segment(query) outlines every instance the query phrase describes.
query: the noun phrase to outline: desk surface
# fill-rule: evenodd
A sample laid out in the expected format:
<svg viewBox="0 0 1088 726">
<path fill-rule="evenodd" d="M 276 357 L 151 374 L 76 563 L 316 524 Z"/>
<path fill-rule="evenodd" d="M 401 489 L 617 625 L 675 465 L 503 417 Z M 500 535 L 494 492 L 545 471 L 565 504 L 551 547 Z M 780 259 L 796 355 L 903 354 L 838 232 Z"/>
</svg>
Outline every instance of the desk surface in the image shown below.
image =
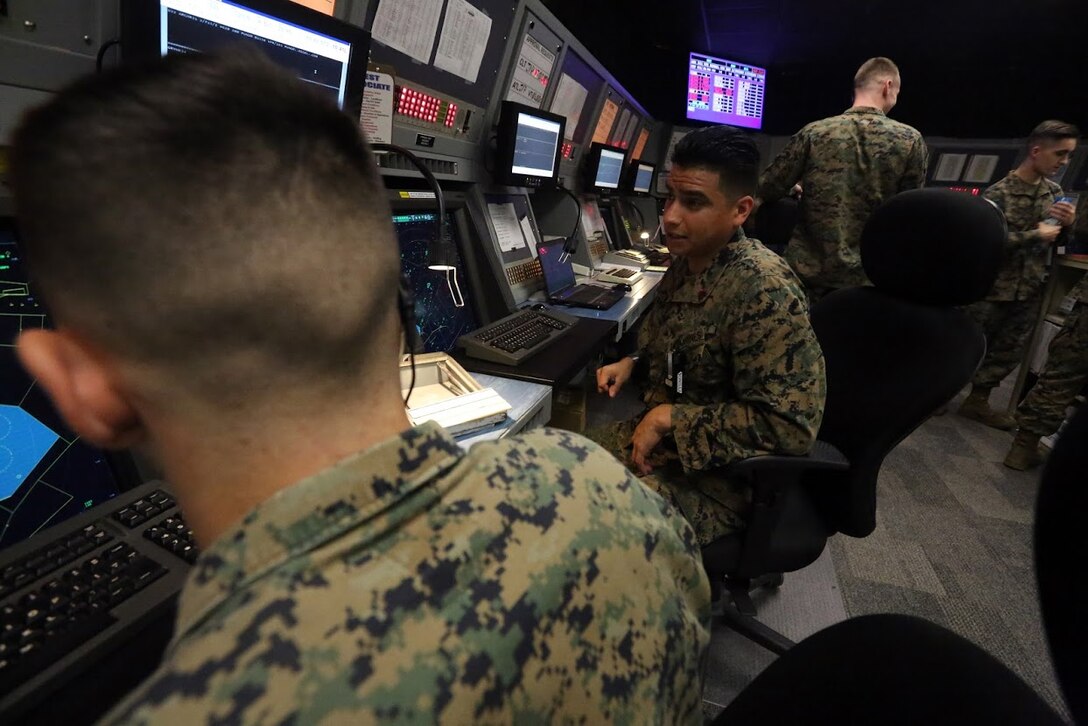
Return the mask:
<svg viewBox="0 0 1088 726">
<path fill-rule="evenodd" d="M 517 367 L 475 359 L 465 355 L 461 348 L 451 354 L 465 369 L 475 374 L 489 374 L 505 378 L 536 383 L 551 387 L 565 385 L 586 367 L 607 345 L 616 326 L 614 321 L 583 318 L 564 336 Z M 571 310 L 562 308 L 565 313 Z"/>
<path fill-rule="evenodd" d="M 517 433 L 526 428 L 529 421 L 546 407 L 550 410 L 551 387 L 545 385 L 485 374 L 476 373 L 472 376 L 483 386 L 492 388 L 512 406 L 505 420 L 488 429 L 475 432 L 467 436 L 456 438 L 458 444 L 466 449 L 477 442 L 495 440 Z"/>
<path fill-rule="evenodd" d="M 644 271 L 638 282 L 632 285 L 632 290 L 625 294 L 623 298 L 610 308 L 606 310 L 599 310 L 561 306 L 556 308 L 562 311 L 579 317 L 618 322 L 633 314 L 640 314 L 644 308 L 643 304 L 646 298 L 652 298 L 655 294 L 655 289 L 663 277 L 664 273 Z M 577 282 L 587 282 L 589 278 L 578 278 Z"/>
</svg>

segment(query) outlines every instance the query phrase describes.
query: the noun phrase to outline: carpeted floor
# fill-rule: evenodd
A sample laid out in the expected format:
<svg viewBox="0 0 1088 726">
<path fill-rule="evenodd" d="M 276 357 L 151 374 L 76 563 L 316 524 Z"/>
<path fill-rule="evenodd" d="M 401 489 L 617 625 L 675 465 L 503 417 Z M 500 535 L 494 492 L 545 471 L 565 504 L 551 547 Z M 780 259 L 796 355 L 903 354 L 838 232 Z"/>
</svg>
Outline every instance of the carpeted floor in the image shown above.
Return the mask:
<svg viewBox="0 0 1088 726">
<path fill-rule="evenodd" d="M 930 419 L 888 456 L 880 474 L 876 531 L 861 540 L 837 535 L 830 543 L 832 559 L 848 616 L 890 611 L 918 615 L 949 628 L 984 648 L 1017 673 L 1057 710 L 1066 712 L 1053 672 L 1041 624 L 1032 551 L 1034 507 L 1040 472 L 1016 472 L 1001 465 L 1013 435 L 991 429 L 951 413 Z M 1008 401 L 1008 387 L 994 392 L 993 404 Z"/>
</svg>

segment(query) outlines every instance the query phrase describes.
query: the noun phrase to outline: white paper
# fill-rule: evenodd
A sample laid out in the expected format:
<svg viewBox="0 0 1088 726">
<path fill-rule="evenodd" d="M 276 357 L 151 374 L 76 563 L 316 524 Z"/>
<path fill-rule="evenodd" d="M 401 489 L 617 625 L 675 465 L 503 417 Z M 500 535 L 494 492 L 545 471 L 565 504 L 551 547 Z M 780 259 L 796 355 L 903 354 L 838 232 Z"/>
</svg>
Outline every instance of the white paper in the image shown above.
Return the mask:
<svg viewBox="0 0 1088 726">
<path fill-rule="evenodd" d="M 372 38 L 385 45 L 399 51 L 424 64 L 429 63 L 437 32 L 438 24 L 444 0 L 381 0 L 375 18 L 372 31 Z"/>
<path fill-rule="evenodd" d="M 539 108 L 542 106 L 544 96 L 553 68 L 556 56 L 527 33 L 522 44 L 514 74 L 505 100 L 513 101 Z"/>
<path fill-rule="evenodd" d="M 681 130 L 673 130 L 666 152 L 664 164 L 666 171 L 671 170 L 672 163 L 671 161 L 673 152 L 676 145 L 683 137 L 690 133 L 691 129 L 685 129 Z"/>
<path fill-rule="evenodd" d="M 573 138 L 588 95 L 587 89 L 564 72 L 561 76 L 550 108 L 551 112 L 566 117 L 565 136 L 569 139 Z"/>
<path fill-rule="evenodd" d="M 966 154 L 943 153 L 939 156 L 937 167 L 934 173 L 934 181 L 951 182 L 959 181 L 967 158 Z"/>
<path fill-rule="evenodd" d="M 472 83 L 476 82 L 484 53 L 486 49 L 492 23 L 491 18 L 465 0 L 449 0 L 434 63 L 436 67 L 454 74 Z"/>
<path fill-rule="evenodd" d="M 973 183 L 987 183 L 991 180 L 996 169 L 999 158 L 997 155 L 980 155 L 976 154 L 971 157 L 962 181 Z"/>
<path fill-rule="evenodd" d="M 520 225 L 523 236 L 527 242 L 533 257 L 536 258 L 538 254 L 536 240 L 536 235 L 533 229 L 531 219 L 527 216 L 526 216 L 520 220 Z"/>
<path fill-rule="evenodd" d="M 593 238 L 596 234 L 605 232 L 605 224 L 598 205 L 596 201 L 589 200 L 582 203 L 582 209 L 581 222 L 583 234 L 587 240 Z"/>
<path fill-rule="evenodd" d="M 367 71 L 366 77 L 366 88 L 363 95 L 360 122 L 365 136 L 370 143 L 391 143 L 394 95 L 394 80 L 392 75 Z"/>
<path fill-rule="evenodd" d="M 524 248 L 527 243 L 521 227 L 518 222 L 517 215 L 513 203 L 498 204 L 488 203 L 488 210 L 496 235 L 500 250 L 504 253 Z"/>
</svg>

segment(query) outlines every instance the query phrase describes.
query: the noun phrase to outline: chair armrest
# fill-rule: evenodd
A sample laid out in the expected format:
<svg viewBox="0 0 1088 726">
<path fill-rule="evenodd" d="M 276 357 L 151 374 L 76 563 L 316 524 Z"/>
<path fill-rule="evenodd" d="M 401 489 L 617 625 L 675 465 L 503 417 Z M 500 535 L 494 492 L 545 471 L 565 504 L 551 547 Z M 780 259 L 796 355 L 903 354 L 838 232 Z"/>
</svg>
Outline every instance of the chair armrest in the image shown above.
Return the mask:
<svg viewBox="0 0 1088 726">
<path fill-rule="evenodd" d="M 796 474 L 806 471 L 846 471 L 849 467 L 849 462 L 841 452 L 829 443 L 817 440 L 807 454 L 790 456 L 780 455 L 767 455 L 751 457 L 734 462 L 723 469 L 724 473 L 730 476 L 736 476 L 750 479 L 767 473 L 786 474 Z"/>
</svg>

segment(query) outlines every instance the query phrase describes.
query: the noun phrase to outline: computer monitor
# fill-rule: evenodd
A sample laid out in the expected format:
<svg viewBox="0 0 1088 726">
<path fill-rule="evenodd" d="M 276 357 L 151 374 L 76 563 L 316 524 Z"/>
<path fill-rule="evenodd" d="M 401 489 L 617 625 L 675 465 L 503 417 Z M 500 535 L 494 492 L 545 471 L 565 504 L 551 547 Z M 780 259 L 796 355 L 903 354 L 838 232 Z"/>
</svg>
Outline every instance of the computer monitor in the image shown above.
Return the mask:
<svg viewBox="0 0 1088 726">
<path fill-rule="evenodd" d="M 652 188 L 654 174 L 655 172 L 655 165 L 642 162 L 637 162 L 632 165 L 632 172 L 631 191 L 635 193 L 649 194 Z"/>
<path fill-rule="evenodd" d="M 406 208 L 394 208 L 392 220 L 399 242 L 402 273 L 408 277 L 414 294 L 416 325 L 424 352 L 450 352 L 460 337 L 475 330 L 479 327 L 469 288 L 469 284 L 462 256 L 463 247 L 457 230 L 458 212 L 446 215 L 445 234 L 453 249 L 455 277 L 428 268 L 427 249 L 435 234 L 436 209 Z M 454 297 L 463 299 L 464 305 L 458 307 Z"/>
<path fill-rule="evenodd" d="M 498 158 L 496 165 L 496 177 L 500 184 L 521 187 L 553 187 L 558 179 L 560 158 L 565 130 L 565 117 L 511 101 L 503 101 L 497 133 Z"/>
<path fill-rule="evenodd" d="M 138 483 L 134 466 L 126 457 L 109 455 L 85 444 L 67 427 L 41 388 L 25 371 L 16 358 L 14 342 L 20 330 L 50 327 L 46 311 L 30 289 L 18 245 L 15 223 L 9 218 L 0 218 L 0 550 L 31 536 L 48 526 L 54 525 L 110 499 Z"/>
<path fill-rule="evenodd" d="M 689 58 L 686 119 L 728 125 L 751 129 L 760 129 L 762 125 L 764 99 L 766 83 L 766 69 L 739 62 L 691 52 Z"/>
<path fill-rule="evenodd" d="M 208 52 L 239 43 L 248 43 L 260 49 L 273 61 L 295 74 L 301 80 L 318 88 L 354 118 L 359 117 L 371 36 L 366 31 L 289 0 L 122 0 L 122 49 L 125 62 L 135 62 L 172 53 Z"/>
<path fill-rule="evenodd" d="M 623 148 L 597 143 L 593 143 L 587 159 L 587 180 L 590 186 L 598 190 L 615 190 L 619 189 L 627 152 Z"/>
</svg>

